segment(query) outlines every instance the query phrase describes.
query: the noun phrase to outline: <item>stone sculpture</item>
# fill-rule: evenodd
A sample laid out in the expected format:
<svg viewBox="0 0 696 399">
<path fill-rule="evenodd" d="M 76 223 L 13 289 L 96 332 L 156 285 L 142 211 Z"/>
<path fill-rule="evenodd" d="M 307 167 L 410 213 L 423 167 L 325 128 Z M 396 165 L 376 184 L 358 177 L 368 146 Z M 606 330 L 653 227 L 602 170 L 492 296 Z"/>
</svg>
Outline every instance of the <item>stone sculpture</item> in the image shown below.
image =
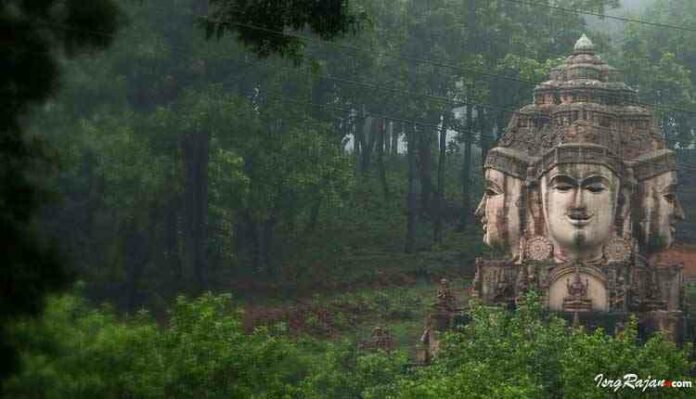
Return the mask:
<svg viewBox="0 0 696 399">
<path fill-rule="evenodd" d="M 677 180 L 675 154 L 667 148 L 650 110 L 638 104 L 636 92 L 621 81 L 620 73 L 596 55 L 593 43 L 583 34 L 564 64 L 552 70 L 550 79 L 535 87 L 534 102 L 515 112 L 498 146 L 489 151 L 484 162 L 485 192 L 476 212 L 484 227 L 484 243 L 508 253 L 507 258 L 478 259 L 471 295 L 487 304 L 503 304 L 518 301 L 526 290 L 540 290 L 545 306 L 550 310 L 577 313 L 609 312 L 622 315 L 637 314 L 642 322 L 664 328 L 677 340 L 682 322 L 682 279 L 680 266 L 652 264 L 647 260 L 649 256 L 669 247 L 674 240 L 675 223 L 685 217 L 676 195 Z"/>
<path fill-rule="evenodd" d="M 369 350 L 380 350 L 390 352 L 394 350 L 396 346 L 394 338 L 388 329 L 379 326 L 373 328 L 370 339 L 362 342 L 358 345 L 358 349 Z"/>
</svg>

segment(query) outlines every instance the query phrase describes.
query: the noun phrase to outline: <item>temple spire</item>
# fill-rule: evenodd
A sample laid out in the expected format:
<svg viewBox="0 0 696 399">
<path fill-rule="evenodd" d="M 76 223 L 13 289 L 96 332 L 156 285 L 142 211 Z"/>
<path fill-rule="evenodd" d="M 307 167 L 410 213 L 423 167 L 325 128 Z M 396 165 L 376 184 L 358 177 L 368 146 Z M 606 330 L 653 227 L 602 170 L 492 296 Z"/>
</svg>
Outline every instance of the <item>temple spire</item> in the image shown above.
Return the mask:
<svg viewBox="0 0 696 399">
<path fill-rule="evenodd" d="M 595 47 L 591 40 L 583 33 L 576 43 L 574 47 L 574 53 L 594 53 Z"/>
</svg>

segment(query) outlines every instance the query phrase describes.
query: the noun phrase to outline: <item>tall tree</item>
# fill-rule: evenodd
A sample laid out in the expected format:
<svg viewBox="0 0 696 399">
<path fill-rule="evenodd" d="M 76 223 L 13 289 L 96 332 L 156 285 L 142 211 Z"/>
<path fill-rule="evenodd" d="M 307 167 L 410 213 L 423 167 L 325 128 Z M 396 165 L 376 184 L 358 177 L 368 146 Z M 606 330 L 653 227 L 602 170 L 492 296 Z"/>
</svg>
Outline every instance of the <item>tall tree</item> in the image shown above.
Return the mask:
<svg viewBox="0 0 696 399">
<path fill-rule="evenodd" d="M 473 110 L 473 105 L 469 104 L 466 107 L 464 127 L 462 138 L 464 145 L 462 168 L 461 174 L 462 188 L 462 212 L 460 220 L 459 229 L 462 230 L 469 226 L 472 200 L 472 156 L 474 133 Z"/>
<path fill-rule="evenodd" d="M 65 271 L 53 251 L 46 247 L 37 234 L 33 221 L 37 208 L 42 204 L 45 194 L 36 182 L 38 176 L 47 170 L 47 158 L 40 143 L 24 134 L 22 119 L 27 116 L 31 106 L 43 103 L 55 92 L 59 77 L 59 58 L 61 54 L 74 55 L 86 49 L 100 49 L 108 46 L 116 29 L 118 20 L 118 8 L 112 0 L 99 0 L 88 2 L 73 0 L 62 2 L 51 1 L 33 2 L 10 0 L 0 4 L 0 30 L 2 38 L 0 49 L 0 141 L 0 223 L 3 227 L 0 233 L 0 250 L 3 254 L 0 270 L 0 321 L 3 327 L 8 319 L 23 314 L 35 314 L 41 310 L 44 293 L 62 286 L 67 280 Z M 14 351 L 0 335 L 0 355 L 4 360 L 0 369 L 1 380 L 16 366 Z"/>
<path fill-rule="evenodd" d="M 434 243 L 442 244 L 443 214 L 443 210 L 445 198 L 445 172 L 447 145 L 447 131 L 449 127 L 449 122 L 451 118 L 450 113 L 445 113 L 442 118 L 439 135 L 439 145 L 437 179 L 436 204 L 434 230 Z"/>
<path fill-rule="evenodd" d="M 407 127 L 406 137 L 407 143 L 407 180 L 408 184 L 406 200 L 407 216 L 407 220 L 405 244 L 405 253 L 413 253 L 416 249 L 416 226 L 418 214 L 417 205 L 417 184 L 416 179 L 417 167 L 416 163 L 417 129 L 415 125 Z"/>
<path fill-rule="evenodd" d="M 696 32 L 679 29 L 665 29 L 628 22 L 624 30 L 624 39 L 618 52 L 621 56 L 615 57 L 617 65 L 624 71 L 626 82 L 638 90 L 640 102 L 653 106 L 658 116 L 660 128 L 670 146 L 680 148 L 688 148 L 696 138 L 696 133 L 693 128 L 696 117 L 696 70 Z M 657 1 L 645 10 L 645 17 L 656 22 L 679 26 L 694 26 L 696 6 L 693 2 L 678 0 Z"/>
</svg>

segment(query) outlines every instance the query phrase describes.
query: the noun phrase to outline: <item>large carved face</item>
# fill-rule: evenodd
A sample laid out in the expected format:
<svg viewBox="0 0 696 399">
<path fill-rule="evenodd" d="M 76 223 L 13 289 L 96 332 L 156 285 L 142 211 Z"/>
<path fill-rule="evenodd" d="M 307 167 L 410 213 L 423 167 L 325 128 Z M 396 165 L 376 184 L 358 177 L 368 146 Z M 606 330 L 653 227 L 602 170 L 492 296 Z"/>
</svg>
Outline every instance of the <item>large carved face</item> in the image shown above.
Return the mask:
<svg viewBox="0 0 696 399">
<path fill-rule="evenodd" d="M 568 259 L 585 260 L 593 260 L 601 257 L 603 244 L 610 238 L 613 231 L 620 183 L 618 176 L 608 168 L 602 165 L 584 164 L 556 165 L 541 178 L 541 189 L 544 215 L 549 237 L 554 245 L 554 257 L 561 262 Z"/>
<path fill-rule="evenodd" d="M 645 180 L 641 184 L 641 203 L 643 215 L 640 225 L 642 240 L 649 250 L 657 250 L 667 248 L 673 243 L 675 234 L 675 224 L 679 221 L 684 219 L 685 215 L 676 194 L 677 178 L 675 171 L 670 171 Z"/>
<path fill-rule="evenodd" d="M 485 189 L 484 194 L 475 212 L 476 216 L 480 218 L 483 225 L 484 233 L 483 242 L 492 247 L 509 250 L 515 256 L 519 254 L 520 224 L 520 214 L 522 205 L 522 192 L 524 185 L 524 181 L 506 174 L 496 169 L 488 168 L 485 172 Z"/>
</svg>

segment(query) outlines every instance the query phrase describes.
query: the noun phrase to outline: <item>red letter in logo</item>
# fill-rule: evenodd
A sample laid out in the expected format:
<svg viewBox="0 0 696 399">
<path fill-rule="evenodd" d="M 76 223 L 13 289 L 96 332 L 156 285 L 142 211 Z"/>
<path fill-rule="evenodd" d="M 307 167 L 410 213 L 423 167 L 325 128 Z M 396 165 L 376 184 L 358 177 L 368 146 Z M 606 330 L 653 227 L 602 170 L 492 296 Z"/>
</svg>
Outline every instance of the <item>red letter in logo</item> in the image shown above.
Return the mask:
<svg viewBox="0 0 696 399">
<path fill-rule="evenodd" d="M 663 384 L 663 387 L 671 387 L 669 388 L 673 387 L 672 381 L 668 380 L 665 380 Z"/>
</svg>

